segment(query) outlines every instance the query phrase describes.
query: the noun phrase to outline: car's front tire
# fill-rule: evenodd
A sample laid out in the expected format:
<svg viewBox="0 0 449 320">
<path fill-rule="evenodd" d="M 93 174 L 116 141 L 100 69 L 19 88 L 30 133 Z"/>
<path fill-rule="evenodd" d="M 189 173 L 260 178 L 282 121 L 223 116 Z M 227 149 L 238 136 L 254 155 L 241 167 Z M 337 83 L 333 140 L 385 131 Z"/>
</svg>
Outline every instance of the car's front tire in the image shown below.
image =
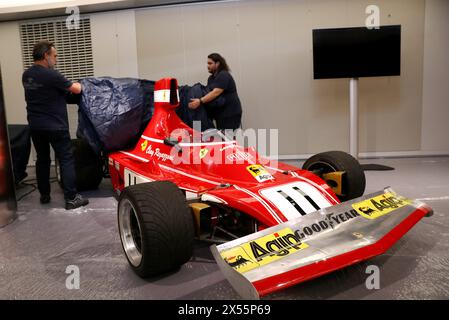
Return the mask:
<svg viewBox="0 0 449 320">
<path fill-rule="evenodd" d="M 120 196 L 118 206 L 118 220 L 120 236 L 123 248 L 131 268 L 141 277 L 154 276 L 174 270 L 190 260 L 193 251 L 194 227 L 192 214 L 180 189 L 170 181 L 157 181 L 130 186 L 124 189 Z"/>
<path fill-rule="evenodd" d="M 366 182 L 364 171 L 358 161 L 348 153 L 341 151 L 330 151 L 328 152 L 319 153 L 309 158 L 304 164 L 302 168 L 305 170 L 319 172 L 322 174 L 339 171 L 344 171 L 345 175 L 342 184 L 343 195 L 337 195 L 341 201 L 347 201 L 362 196 L 365 190 Z"/>
</svg>

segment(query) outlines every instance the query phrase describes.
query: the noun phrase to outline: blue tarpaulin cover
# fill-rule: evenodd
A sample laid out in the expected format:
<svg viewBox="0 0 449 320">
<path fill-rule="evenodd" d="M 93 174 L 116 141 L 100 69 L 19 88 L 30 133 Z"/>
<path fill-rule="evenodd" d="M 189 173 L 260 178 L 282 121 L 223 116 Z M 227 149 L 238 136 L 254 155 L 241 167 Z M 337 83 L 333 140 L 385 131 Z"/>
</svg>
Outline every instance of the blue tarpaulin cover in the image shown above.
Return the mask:
<svg viewBox="0 0 449 320">
<path fill-rule="evenodd" d="M 79 105 L 79 116 L 77 136 L 85 139 L 97 154 L 121 150 L 134 145 L 150 120 L 154 112 L 154 87 L 155 81 L 131 78 L 91 77 L 80 80 L 82 90 Z M 207 87 L 198 83 L 192 86 L 179 86 L 180 104 L 176 111 L 179 117 L 188 125 L 192 127 L 193 121 L 201 121 L 201 131 L 214 127 L 212 121 L 208 118 L 206 108 L 200 108 L 193 110 L 187 108 L 191 98 L 199 98 L 208 93 Z M 208 105 L 212 107 L 224 105 L 224 98 L 220 97 Z"/>
<path fill-rule="evenodd" d="M 95 152 L 99 154 L 101 151 L 108 152 L 125 148 L 134 142 L 151 118 L 154 112 L 154 81 L 129 78 L 94 77 L 80 80 L 82 87 L 82 91 L 79 106 L 79 121 L 78 125 L 77 136 L 86 139 Z"/>
</svg>

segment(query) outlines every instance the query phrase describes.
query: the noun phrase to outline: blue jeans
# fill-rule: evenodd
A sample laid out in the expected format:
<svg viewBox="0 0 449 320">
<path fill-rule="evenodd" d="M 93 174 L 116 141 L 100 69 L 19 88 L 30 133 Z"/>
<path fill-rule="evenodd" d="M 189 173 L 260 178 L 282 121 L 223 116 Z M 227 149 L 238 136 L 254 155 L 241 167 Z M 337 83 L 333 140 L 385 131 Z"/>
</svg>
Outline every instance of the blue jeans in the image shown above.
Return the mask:
<svg viewBox="0 0 449 320">
<path fill-rule="evenodd" d="M 76 187 L 75 161 L 73 156 L 72 145 L 69 132 L 66 130 L 31 130 L 31 136 L 37 154 L 36 169 L 36 174 L 38 185 L 38 189 L 41 195 L 49 195 L 51 190 L 49 181 L 51 160 L 50 155 L 50 145 L 54 149 L 56 157 L 60 163 L 61 173 L 61 178 L 63 182 L 63 186 L 64 196 L 66 200 L 70 200 L 74 198 L 77 192 Z"/>
</svg>

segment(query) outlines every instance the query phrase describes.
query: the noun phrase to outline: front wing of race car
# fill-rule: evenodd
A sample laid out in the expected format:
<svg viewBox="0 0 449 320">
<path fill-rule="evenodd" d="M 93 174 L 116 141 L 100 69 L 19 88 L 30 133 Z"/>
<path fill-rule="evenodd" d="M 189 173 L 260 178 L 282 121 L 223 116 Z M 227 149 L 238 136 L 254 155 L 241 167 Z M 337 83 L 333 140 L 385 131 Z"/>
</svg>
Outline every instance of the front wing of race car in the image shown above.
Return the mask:
<svg viewBox="0 0 449 320">
<path fill-rule="evenodd" d="M 262 296 L 365 260 L 381 254 L 387 250 L 421 219 L 426 215 L 430 216 L 433 212 L 431 208 L 420 201 L 407 199 L 397 194 L 389 187 L 384 190 L 314 212 L 298 218 L 223 244 L 211 246 L 211 250 L 222 272 L 237 292 L 245 299 L 257 299 Z"/>
</svg>

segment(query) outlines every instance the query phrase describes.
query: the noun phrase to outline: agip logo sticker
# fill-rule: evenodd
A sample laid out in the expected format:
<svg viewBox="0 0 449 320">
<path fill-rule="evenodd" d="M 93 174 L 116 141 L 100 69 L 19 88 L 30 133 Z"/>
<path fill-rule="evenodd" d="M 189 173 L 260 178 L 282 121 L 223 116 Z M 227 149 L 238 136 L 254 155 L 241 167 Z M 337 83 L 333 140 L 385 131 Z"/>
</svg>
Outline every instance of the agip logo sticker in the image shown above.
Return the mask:
<svg viewBox="0 0 449 320">
<path fill-rule="evenodd" d="M 274 178 L 263 166 L 258 164 L 254 164 L 254 165 L 247 166 L 246 168 L 251 174 L 258 182 L 262 182 L 274 179 Z"/>
<path fill-rule="evenodd" d="M 285 228 L 276 232 L 243 244 L 220 253 L 223 259 L 235 270 L 241 273 L 260 267 L 273 262 L 298 251 L 305 249 L 309 246 L 301 241 L 295 233 L 289 228 Z"/>
<path fill-rule="evenodd" d="M 400 208 L 405 206 L 411 204 L 412 201 L 403 197 L 397 195 L 391 192 L 387 192 L 378 196 L 356 203 L 351 206 L 362 216 L 368 219 L 376 219 L 393 211 Z"/>
<path fill-rule="evenodd" d="M 259 265 L 258 263 L 254 262 L 241 246 L 239 246 L 223 252 L 221 255 L 225 262 L 235 270 L 241 273 L 243 273 L 258 267 Z"/>
</svg>

